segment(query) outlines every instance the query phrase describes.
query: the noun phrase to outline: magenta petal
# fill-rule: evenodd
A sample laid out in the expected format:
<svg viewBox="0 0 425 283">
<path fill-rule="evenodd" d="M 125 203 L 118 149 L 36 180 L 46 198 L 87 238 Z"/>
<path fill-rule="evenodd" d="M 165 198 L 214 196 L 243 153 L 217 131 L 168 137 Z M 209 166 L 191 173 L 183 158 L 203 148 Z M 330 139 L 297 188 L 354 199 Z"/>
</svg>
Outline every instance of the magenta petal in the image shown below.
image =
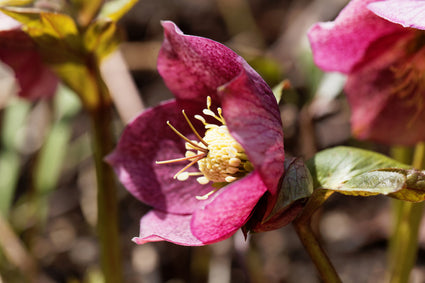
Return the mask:
<svg viewBox="0 0 425 283">
<path fill-rule="evenodd" d="M 0 46 L 0 58 L 14 70 L 16 78 L 19 84 L 20 88 L 18 95 L 27 99 L 32 100 L 43 98 L 49 98 L 53 96 L 58 85 L 58 77 L 45 65 L 44 65 L 37 51 L 33 50 L 26 51 L 26 50 L 19 51 L 13 50 L 3 50 Z"/>
<path fill-rule="evenodd" d="M 224 118 L 226 119 L 229 130 L 232 136 L 241 144 L 255 168 L 261 176 L 269 191 L 273 194 L 277 191 L 277 185 L 284 170 L 284 159 L 283 136 L 280 114 L 276 100 L 272 92 L 265 82 L 260 78 L 256 80 L 256 76 L 249 76 L 249 67 L 246 72 L 244 68 L 240 75 L 230 82 L 219 89 L 219 93 L 221 97 Z"/>
<path fill-rule="evenodd" d="M 394 36 L 400 32 L 403 32 L 403 28 L 399 25 L 390 23 L 382 18 L 378 17 L 367 8 L 367 4 L 376 0 L 353 0 L 345 7 L 333 22 L 319 23 L 313 26 L 308 33 L 308 35 L 314 56 L 315 63 L 321 68 L 326 71 L 336 71 L 348 73 L 365 59 L 366 54 L 370 45 L 378 39 L 384 38 L 387 36 Z M 382 44 L 377 46 L 371 52 L 379 55 L 389 44 Z M 392 37 L 391 41 L 395 40 Z"/>
<path fill-rule="evenodd" d="M 175 244 L 191 246 L 200 246 L 205 244 L 194 236 L 191 231 L 190 226 L 192 215 L 181 215 L 166 213 L 154 210 L 149 212 L 140 219 L 140 236 L 133 238 L 133 241 L 138 244 L 143 244 L 148 242 L 165 241 L 173 242 Z"/>
<path fill-rule="evenodd" d="M 191 227 L 193 234 L 200 240 L 205 243 L 211 243 L 223 240 L 229 237 L 246 223 L 258 201 L 267 190 L 266 187 L 257 171 L 254 171 L 249 175 L 221 189 L 210 203 L 203 208 L 194 212 Z"/>
<path fill-rule="evenodd" d="M 423 125 L 425 125 L 425 110 L 423 106 L 425 102 L 425 94 L 421 81 L 406 81 L 399 73 L 410 67 L 418 68 L 421 73 L 425 67 L 425 61 L 422 56 L 410 58 L 404 54 L 405 47 L 401 44 L 409 44 L 409 40 L 392 46 L 393 48 L 348 77 L 345 89 L 350 105 L 352 114 L 351 118 L 352 132 L 358 139 L 366 139 L 388 144 L 403 145 L 413 145 L 425 139 L 425 133 Z M 394 66 L 392 72 L 388 66 Z M 395 66 L 401 66 L 399 71 Z"/>
<path fill-rule="evenodd" d="M 184 35 L 173 22 L 166 21 L 162 22 L 165 36 L 163 44 L 159 54 L 157 67 L 167 86 L 171 90 L 178 100 L 191 100 L 205 106 L 206 96 L 211 96 L 213 102 L 217 100 L 216 88 L 232 79 L 241 71 L 240 57 L 227 47 L 217 42 L 206 38 L 194 36 Z"/>
<path fill-rule="evenodd" d="M 380 1 L 368 4 L 368 8 L 377 15 L 391 22 L 399 24 L 405 27 L 410 27 L 425 30 L 425 1 L 409 0 L 390 0 L 388 1 Z"/>
<path fill-rule="evenodd" d="M 185 166 L 187 162 L 158 165 L 154 162 L 183 157 L 185 153 L 184 140 L 177 136 L 166 124 L 167 119 L 172 121 L 172 125 L 190 138 L 195 139 L 175 101 L 170 101 L 144 112 L 127 126 L 115 151 L 107 157 L 107 161 L 112 165 L 123 185 L 138 199 L 160 210 L 175 213 L 190 213 L 199 206 L 200 202 L 194 197 L 208 193 L 211 189 L 209 185 L 202 186 L 193 178 L 183 182 L 173 179 L 173 175 Z"/>
<path fill-rule="evenodd" d="M 40 55 L 34 43 L 30 37 L 21 30 L 21 24 L 13 19 L 1 13 L 0 14 L 0 59 L 12 68 L 20 87 L 19 96 L 32 100 L 43 98 L 48 98 L 53 96 L 56 90 L 58 83 L 58 79 L 54 73 L 43 63 Z"/>
</svg>

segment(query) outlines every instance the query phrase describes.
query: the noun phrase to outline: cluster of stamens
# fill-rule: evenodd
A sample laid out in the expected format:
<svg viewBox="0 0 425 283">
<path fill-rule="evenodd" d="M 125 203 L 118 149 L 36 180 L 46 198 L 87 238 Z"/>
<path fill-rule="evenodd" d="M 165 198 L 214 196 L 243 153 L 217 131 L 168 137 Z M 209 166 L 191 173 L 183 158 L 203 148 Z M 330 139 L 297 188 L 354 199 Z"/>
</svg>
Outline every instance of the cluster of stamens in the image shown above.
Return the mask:
<svg viewBox="0 0 425 283">
<path fill-rule="evenodd" d="M 199 141 L 189 139 L 182 134 L 167 121 L 168 126 L 179 136 L 186 141 L 185 146 L 186 150 L 185 157 L 169 160 L 155 162 L 158 164 L 164 164 L 185 161 L 190 162 L 174 175 L 174 179 L 181 181 L 185 181 L 192 176 L 197 176 L 198 183 L 204 185 L 210 182 L 215 183 L 215 189 L 203 196 L 198 196 L 197 199 L 206 199 L 220 188 L 244 176 L 254 169 L 249 161 L 242 146 L 230 135 L 223 117 L 221 108 L 217 108 L 218 115 L 211 110 L 211 98 L 207 96 L 207 109 L 203 109 L 203 114 L 212 117 L 222 125 L 208 123 L 203 116 L 199 115 L 193 116 L 204 124 L 206 131 L 204 137 L 201 136 L 183 110 L 182 113 L 189 126 Z M 195 172 L 189 172 L 186 170 L 195 164 L 198 165 L 199 171 Z"/>
</svg>

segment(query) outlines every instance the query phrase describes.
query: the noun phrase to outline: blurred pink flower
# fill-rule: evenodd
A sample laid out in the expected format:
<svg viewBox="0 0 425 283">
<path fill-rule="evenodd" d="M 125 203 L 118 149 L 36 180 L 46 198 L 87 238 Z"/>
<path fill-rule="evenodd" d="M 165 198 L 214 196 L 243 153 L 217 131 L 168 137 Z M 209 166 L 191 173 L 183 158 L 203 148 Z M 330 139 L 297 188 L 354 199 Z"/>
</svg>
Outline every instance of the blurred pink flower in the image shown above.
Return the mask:
<svg viewBox="0 0 425 283">
<path fill-rule="evenodd" d="M 126 127 L 116 149 L 107 159 L 124 185 L 136 198 L 154 208 L 140 220 L 140 236 L 133 239 L 138 244 L 164 240 L 183 245 L 202 245 L 216 242 L 228 238 L 246 223 L 259 200 L 266 192 L 272 196 L 277 194 L 279 180 L 284 170 L 283 132 L 277 102 L 271 90 L 260 76 L 239 56 L 221 44 L 206 38 L 184 35 L 173 22 L 163 22 L 165 38 L 158 59 L 158 71 L 175 96 L 174 100 L 168 101 L 144 112 Z M 204 169 L 203 173 L 193 173 L 194 165 L 183 173 L 177 173 L 189 162 L 199 159 L 198 166 L 203 162 L 219 166 L 218 172 L 213 169 Z M 208 151 L 201 141 L 190 145 L 167 126 L 167 121 L 190 140 L 196 140 L 195 130 L 200 136 L 207 131 L 204 139 L 208 145 Z M 193 122 L 194 131 L 182 113 L 183 108 L 187 117 L 204 113 L 205 118 L 197 117 L 200 121 Z M 187 163 L 175 162 L 159 165 L 155 162 L 183 157 L 189 153 Z M 217 154 L 211 147 L 217 145 L 224 150 Z M 236 159 L 224 160 L 234 151 Z M 206 122 L 215 120 L 221 122 L 221 126 Z M 211 105 L 205 108 L 207 97 L 211 98 Z M 211 184 L 217 185 L 228 184 L 218 189 Z M 226 179 L 215 179 L 217 174 Z M 192 175 L 202 176 L 197 178 Z"/>
<path fill-rule="evenodd" d="M 325 71 L 338 71 L 349 75 L 345 89 L 352 112 L 351 121 L 353 135 L 360 139 L 368 139 L 388 144 L 412 145 L 425 139 L 425 31 L 425 1 L 401 0 L 378 1 L 374 0 L 353 0 L 345 7 L 334 21 L 315 24 L 308 33 L 313 52 L 315 63 Z"/>
<path fill-rule="evenodd" d="M 26 33 L 22 31 L 20 23 L 9 17 L 4 14 L 0 13 L 0 60 L 12 68 L 16 78 L 20 87 L 19 96 L 32 100 L 50 97 L 54 94 L 58 83 L 58 79 L 50 69 L 44 65 L 33 41 Z"/>
</svg>

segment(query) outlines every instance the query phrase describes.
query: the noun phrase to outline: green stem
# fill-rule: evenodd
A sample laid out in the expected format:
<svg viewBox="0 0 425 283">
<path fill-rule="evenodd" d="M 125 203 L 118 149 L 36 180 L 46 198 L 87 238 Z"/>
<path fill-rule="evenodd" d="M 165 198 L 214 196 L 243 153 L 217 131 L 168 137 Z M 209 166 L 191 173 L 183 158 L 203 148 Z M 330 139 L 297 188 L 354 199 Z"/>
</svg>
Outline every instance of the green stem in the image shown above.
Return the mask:
<svg viewBox="0 0 425 283">
<path fill-rule="evenodd" d="M 329 197 L 333 192 L 328 190 L 316 189 L 313 194 L 309 199 L 303 211 L 293 222 L 293 224 L 301 242 L 315 265 L 324 283 L 337 283 L 342 282 L 338 275 L 329 258 L 311 229 L 311 218 L 316 211 Z"/>
<path fill-rule="evenodd" d="M 117 283 L 122 281 L 122 274 L 121 259 L 118 230 L 118 208 L 114 175 L 111 168 L 103 160 L 106 155 L 111 152 L 112 148 L 111 117 L 110 108 L 103 106 L 91 112 L 92 126 L 93 151 L 96 170 L 98 201 L 97 199 L 98 211 L 98 230 L 101 248 L 102 267 L 105 278 L 105 282 Z"/>
<path fill-rule="evenodd" d="M 92 124 L 92 143 L 94 160 L 96 169 L 97 189 L 98 220 L 97 227 L 99 236 L 101 253 L 101 263 L 106 283 L 116 283 L 123 282 L 122 263 L 120 248 L 118 229 L 118 206 L 116 184 L 112 168 L 104 161 L 104 157 L 112 151 L 114 146 L 114 137 L 112 131 L 112 103 L 108 91 L 101 78 L 98 68 L 93 67 L 93 75 L 97 78 L 99 93 L 99 102 L 96 107 L 89 110 Z"/>
<path fill-rule="evenodd" d="M 390 282 L 393 283 L 407 283 L 409 280 L 410 272 L 413 267 L 417 257 L 418 241 L 418 233 L 424 207 L 424 203 L 398 202 L 395 207 L 396 211 L 396 227 L 390 243 L 389 258 Z M 419 143 L 415 148 L 412 165 L 415 168 L 420 170 L 424 169 L 425 151 L 425 143 Z"/>
<path fill-rule="evenodd" d="M 302 243 L 316 267 L 324 283 L 338 283 L 342 282 L 337 273 L 330 260 L 321 246 L 319 242 L 312 231 L 310 223 L 306 223 L 300 222 L 295 221 L 293 224 L 298 235 Z"/>
</svg>

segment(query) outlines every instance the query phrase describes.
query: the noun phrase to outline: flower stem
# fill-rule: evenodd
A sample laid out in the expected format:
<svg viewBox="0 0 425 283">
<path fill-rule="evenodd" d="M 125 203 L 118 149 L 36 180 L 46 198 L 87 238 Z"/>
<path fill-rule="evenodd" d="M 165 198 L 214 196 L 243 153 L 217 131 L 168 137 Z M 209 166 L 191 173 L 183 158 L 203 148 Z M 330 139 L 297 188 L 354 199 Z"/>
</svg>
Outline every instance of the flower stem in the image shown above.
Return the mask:
<svg viewBox="0 0 425 283">
<path fill-rule="evenodd" d="M 97 206 L 98 213 L 97 228 L 100 242 L 101 258 L 104 279 L 106 283 L 118 283 L 123 282 L 122 265 L 118 229 L 118 207 L 116 185 L 114 174 L 111 167 L 104 161 L 104 157 L 113 150 L 114 142 L 114 137 L 112 131 L 112 102 L 107 88 L 100 76 L 99 70 L 95 65 L 92 69 L 98 85 L 99 97 L 99 102 L 96 106 L 89 110 L 91 120 L 93 157 L 95 162 L 97 185 Z"/>
<path fill-rule="evenodd" d="M 338 275 L 336 271 L 322 247 L 317 239 L 313 233 L 310 225 L 305 225 L 301 223 L 294 223 L 294 227 L 303 245 L 310 256 L 316 267 L 324 283 L 335 283 L 342 282 Z"/>
<path fill-rule="evenodd" d="M 97 186 L 98 224 L 98 232 L 100 240 L 102 265 L 105 278 L 105 282 L 122 282 L 122 275 L 121 258 L 118 231 L 118 208 L 114 175 L 111 168 L 102 160 L 112 149 L 111 116 L 109 107 L 102 106 L 91 112 L 92 124 L 92 137 L 93 151 L 96 170 Z"/>
<path fill-rule="evenodd" d="M 310 198 L 303 211 L 293 222 L 293 224 L 300 240 L 316 267 L 324 283 L 338 283 L 342 282 L 337 273 L 330 260 L 311 228 L 311 218 L 314 213 L 325 201 L 332 193 L 331 191 L 317 189 Z"/>
<path fill-rule="evenodd" d="M 417 256 L 418 240 L 418 233 L 424 206 L 423 202 L 419 203 L 401 202 L 396 204 L 396 216 L 397 218 L 395 230 L 390 243 L 389 258 L 390 282 L 393 283 L 407 283 L 409 279 L 411 269 L 413 268 Z M 417 144 L 415 148 L 412 165 L 415 168 L 420 170 L 424 169 L 425 151 L 425 143 L 422 142 Z"/>
</svg>

